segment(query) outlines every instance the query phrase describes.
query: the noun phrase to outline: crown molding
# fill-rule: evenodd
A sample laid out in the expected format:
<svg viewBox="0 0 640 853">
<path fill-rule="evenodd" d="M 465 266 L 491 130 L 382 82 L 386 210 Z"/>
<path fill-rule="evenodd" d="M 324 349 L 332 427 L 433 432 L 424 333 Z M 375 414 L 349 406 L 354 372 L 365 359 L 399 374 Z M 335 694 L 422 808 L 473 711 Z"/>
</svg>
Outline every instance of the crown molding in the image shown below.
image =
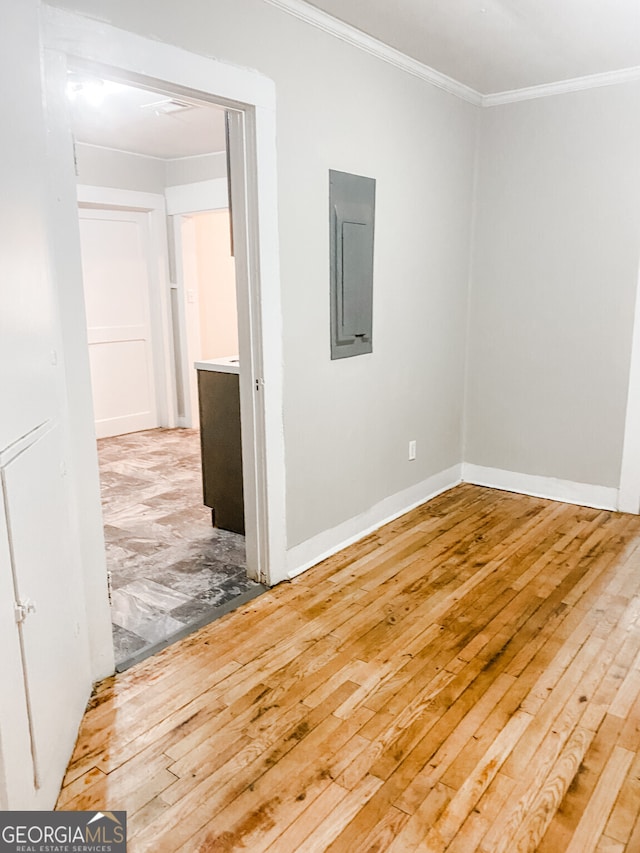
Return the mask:
<svg viewBox="0 0 640 853">
<path fill-rule="evenodd" d="M 633 67 L 534 86 L 483 95 L 470 87 L 410 57 L 395 49 L 301 0 L 264 0 L 270 4 L 394 66 L 476 106 L 489 107 L 631 82 L 640 80 L 640 66 Z"/>
<path fill-rule="evenodd" d="M 586 90 L 640 80 L 640 66 L 569 79 L 553 83 L 518 89 L 482 96 L 481 103 L 483 107 L 489 107 Z"/>
<path fill-rule="evenodd" d="M 320 10 L 300 0 L 264 0 L 268 3 L 295 17 L 304 21 L 396 67 L 476 106 L 481 106 L 483 99 L 481 94 L 469 87 L 412 58 L 374 38 Z"/>
</svg>

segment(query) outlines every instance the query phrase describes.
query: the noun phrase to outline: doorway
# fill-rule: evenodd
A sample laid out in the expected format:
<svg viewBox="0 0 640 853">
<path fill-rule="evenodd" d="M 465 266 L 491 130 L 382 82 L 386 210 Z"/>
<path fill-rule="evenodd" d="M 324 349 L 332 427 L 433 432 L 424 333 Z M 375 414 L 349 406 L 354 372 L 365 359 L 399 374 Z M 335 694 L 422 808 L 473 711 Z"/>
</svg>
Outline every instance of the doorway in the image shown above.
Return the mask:
<svg viewBox="0 0 640 853">
<path fill-rule="evenodd" d="M 230 249 L 224 110 L 215 105 L 87 75 L 86 71 L 69 73 L 72 124 L 75 140 L 81 252 L 89 350 L 116 665 L 121 670 L 262 592 L 266 587 L 248 576 L 244 535 L 220 522 L 212 528 L 210 511 L 203 505 L 200 451 L 201 436 L 194 363 L 221 353 L 237 359 L 240 354 L 234 265 Z M 165 229 L 180 227 L 180 238 L 172 246 Z M 185 251 L 186 235 L 192 235 L 193 252 Z M 224 184 L 224 208 L 216 210 Z"/>
<path fill-rule="evenodd" d="M 240 385 L 244 467 L 247 567 L 269 586 L 288 578 L 286 532 L 281 294 L 280 290 L 276 137 L 276 94 L 273 82 L 260 73 L 189 52 L 46 4 L 41 10 L 46 96 L 47 147 L 52 166 L 47 194 L 51 207 L 52 262 L 57 279 L 65 284 L 59 291 L 62 365 L 68 391 L 68 472 L 77 508 L 92 678 L 101 678 L 113 671 L 113 657 L 92 407 L 77 226 L 77 200 L 66 89 L 68 67 L 98 68 L 112 79 L 126 79 L 173 94 L 188 94 L 232 108 L 229 136 L 240 338 L 251 357 L 240 369 Z"/>
</svg>

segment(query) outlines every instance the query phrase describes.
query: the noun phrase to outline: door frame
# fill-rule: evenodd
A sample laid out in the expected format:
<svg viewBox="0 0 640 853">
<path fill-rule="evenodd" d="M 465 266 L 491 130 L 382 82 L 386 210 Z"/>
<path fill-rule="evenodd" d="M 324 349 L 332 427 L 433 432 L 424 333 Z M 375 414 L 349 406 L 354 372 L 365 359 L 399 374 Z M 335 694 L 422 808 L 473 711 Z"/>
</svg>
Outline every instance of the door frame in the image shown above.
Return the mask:
<svg viewBox="0 0 640 853">
<path fill-rule="evenodd" d="M 168 243 L 165 224 L 166 210 L 164 195 L 86 185 L 77 185 L 78 208 L 90 210 L 110 210 L 145 214 L 147 232 L 144 248 L 149 276 L 149 307 L 152 342 L 153 372 L 157 421 L 160 426 L 171 428 L 177 426 L 176 409 L 176 388 L 171 327 L 171 307 L 169 301 Z"/>
<path fill-rule="evenodd" d="M 192 358 L 194 347 L 199 353 L 199 315 L 198 300 L 189 304 L 185 279 L 183 233 L 182 229 L 187 219 L 198 214 L 218 210 L 228 210 L 229 198 L 227 180 L 223 178 L 197 182 L 193 184 L 168 187 L 165 194 L 172 254 L 171 287 L 175 293 L 178 327 L 174 345 L 178 350 L 176 361 L 176 371 L 180 376 L 182 391 L 182 407 L 178 406 L 177 423 L 181 426 L 192 427 L 197 425 L 198 402 L 193 373 Z M 187 317 L 190 313 L 193 321 L 191 330 Z"/>
<path fill-rule="evenodd" d="M 188 300 L 187 276 L 185 272 L 185 258 L 195 256 L 195 228 L 191 222 L 189 238 L 189 252 L 185 246 L 185 226 L 190 218 L 189 214 L 178 214 L 170 217 L 173 243 L 174 267 L 172 286 L 175 293 L 175 303 L 178 314 L 178 332 L 180 352 L 180 359 L 176 369 L 180 372 L 182 388 L 182 415 L 179 410 L 179 424 L 188 427 L 196 427 L 199 419 L 199 405 L 197 397 L 197 381 L 189 367 L 196 361 L 196 353 L 200 353 L 200 337 L 199 308 L 197 295 L 193 303 Z"/>
<path fill-rule="evenodd" d="M 64 360 L 70 394 L 69 405 L 74 454 L 72 476 L 76 487 L 80 528 L 90 530 L 84 538 L 88 617 L 95 628 L 92 640 L 92 658 L 98 671 L 107 663 L 104 585 L 98 578 L 105 558 L 98 556 L 104 541 L 94 522 L 101 519 L 95 446 L 91 449 L 92 430 L 88 422 L 91 402 L 83 302 L 71 131 L 65 92 L 68 67 L 85 67 L 112 79 L 217 104 L 231 111 L 230 152 L 240 345 L 249 355 L 241 366 L 240 383 L 242 417 L 245 512 L 247 527 L 247 564 L 251 573 L 270 586 L 286 577 L 286 537 L 284 443 L 282 407 L 282 357 L 277 188 L 275 89 L 272 81 L 258 73 L 193 54 L 45 4 L 41 8 L 48 134 L 47 151 L 52 163 L 48 195 L 54 221 L 53 265 L 60 285 L 60 308 L 64 339 Z"/>
</svg>

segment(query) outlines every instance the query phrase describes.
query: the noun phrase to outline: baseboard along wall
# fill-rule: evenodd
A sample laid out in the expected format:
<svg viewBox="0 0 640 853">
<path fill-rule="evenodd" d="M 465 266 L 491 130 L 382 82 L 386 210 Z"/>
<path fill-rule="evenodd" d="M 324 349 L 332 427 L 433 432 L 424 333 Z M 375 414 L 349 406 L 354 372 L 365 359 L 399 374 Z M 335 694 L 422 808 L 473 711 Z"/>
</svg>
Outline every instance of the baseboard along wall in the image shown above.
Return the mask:
<svg viewBox="0 0 640 853">
<path fill-rule="evenodd" d="M 618 510 L 618 489 L 475 465 L 470 463 L 462 463 L 440 472 L 413 486 L 381 501 L 360 515 L 319 534 L 287 550 L 287 577 L 291 579 L 400 516 L 462 482 L 573 504 L 608 510 Z"/>
<path fill-rule="evenodd" d="M 462 466 L 455 465 L 379 502 L 363 513 L 313 537 L 287 550 L 287 564 L 288 578 L 292 578 L 398 517 L 460 483 Z"/>
</svg>

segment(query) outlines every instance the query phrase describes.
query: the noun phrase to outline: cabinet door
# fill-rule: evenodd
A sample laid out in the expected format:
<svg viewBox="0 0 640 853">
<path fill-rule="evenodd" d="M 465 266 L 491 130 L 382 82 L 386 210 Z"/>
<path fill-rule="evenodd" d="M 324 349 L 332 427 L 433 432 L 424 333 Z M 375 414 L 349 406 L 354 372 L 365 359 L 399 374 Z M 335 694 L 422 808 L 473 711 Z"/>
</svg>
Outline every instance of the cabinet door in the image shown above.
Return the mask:
<svg viewBox="0 0 640 853">
<path fill-rule="evenodd" d="M 205 370 L 199 370 L 198 375 L 204 503 L 213 509 L 213 519 L 215 526 L 244 535 L 245 531 L 240 413 L 239 375 Z"/>
</svg>

